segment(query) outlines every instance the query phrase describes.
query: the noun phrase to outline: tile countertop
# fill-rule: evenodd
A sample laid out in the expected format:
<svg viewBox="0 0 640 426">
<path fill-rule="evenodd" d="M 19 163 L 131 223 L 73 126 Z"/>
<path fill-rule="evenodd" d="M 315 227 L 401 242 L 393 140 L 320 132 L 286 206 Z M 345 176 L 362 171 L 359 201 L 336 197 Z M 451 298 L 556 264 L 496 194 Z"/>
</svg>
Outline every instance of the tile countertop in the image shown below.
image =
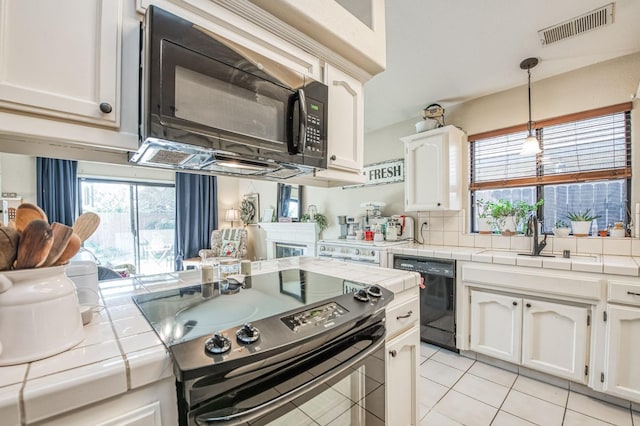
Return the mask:
<svg viewBox="0 0 640 426">
<path fill-rule="evenodd" d="M 529 256 L 523 256 L 518 253 L 528 253 L 523 251 L 504 249 L 493 249 L 474 247 L 442 246 L 423 245 L 413 243 L 399 247 L 392 247 L 388 249 L 391 253 L 479 262 L 561 270 L 575 271 L 630 276 L 640 276 L 640 257 L 608 255 L 595 255 L 571 253 L 569 258 L 563 258 L 561 253 L 550 253 L 544 252 L 543 254 L 552 254 L 557 257 Z"/>
<path fill-rule="evenodd" d="M 0 417 L 3 425 L 24 424 L 35 422 L 154 383 L 173 374 L 170 356 L 164 346 L 131 299 L 132 295 L 197 284 L 200 280 L 200 272 L 194 270 L 100 282 L 100 302 L 104 307 L 84 329 L 86 338 L 78 345 L 60 354 L 41 360 L 12 366 L 0 367 Z M 315 272 L 370 284 L 380 284 L 392 291 L 397 292 L 418 285 L 418 274 L 409 272 L 354 264 L 323 258 L 287 258 L 252 263 L 252 275 L 299 267 Z"/>
</svg>

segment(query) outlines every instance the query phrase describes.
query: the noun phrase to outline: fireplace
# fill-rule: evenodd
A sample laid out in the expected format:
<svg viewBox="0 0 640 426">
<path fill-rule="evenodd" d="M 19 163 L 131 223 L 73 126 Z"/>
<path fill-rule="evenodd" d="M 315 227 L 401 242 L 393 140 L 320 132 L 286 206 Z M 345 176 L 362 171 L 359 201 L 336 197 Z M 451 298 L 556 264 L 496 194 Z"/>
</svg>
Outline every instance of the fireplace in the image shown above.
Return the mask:
<svg viewBox="0 0 640 426">
<path fill-rule="evenodd" d="M 294 256 L 316 256 L 316 244 L 318 240 L 319 229 L 316 223 L 307 223 L 295 222 L 285 223 L 274 222 L 270 223 L 259 223 L 266 233 L 266 239 L 267 259 Z"/>
</svg>

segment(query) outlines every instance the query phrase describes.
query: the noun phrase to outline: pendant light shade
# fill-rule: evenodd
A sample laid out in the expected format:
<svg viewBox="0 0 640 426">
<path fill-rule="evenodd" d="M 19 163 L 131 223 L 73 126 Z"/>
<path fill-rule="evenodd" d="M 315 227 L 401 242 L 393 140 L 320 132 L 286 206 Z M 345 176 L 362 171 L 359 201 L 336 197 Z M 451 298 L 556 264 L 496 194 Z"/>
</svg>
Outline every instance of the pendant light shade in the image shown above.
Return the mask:
<svg viewBox="0 0 640 426">
<path fill-rule="evenodd" d="M 531 74 L 530 69 L 534 67 L 538 64 L 538 58 L 527 58 L 520 63 L 520 69 L 526 69 L 528 74 L 528 109 L 529 115 L 528 126 L 528 135 L 524 141 L 519 155 L 535 155 L 541 152 L 539 141 L 532 131 L 531 108 Z"/>
</svg>

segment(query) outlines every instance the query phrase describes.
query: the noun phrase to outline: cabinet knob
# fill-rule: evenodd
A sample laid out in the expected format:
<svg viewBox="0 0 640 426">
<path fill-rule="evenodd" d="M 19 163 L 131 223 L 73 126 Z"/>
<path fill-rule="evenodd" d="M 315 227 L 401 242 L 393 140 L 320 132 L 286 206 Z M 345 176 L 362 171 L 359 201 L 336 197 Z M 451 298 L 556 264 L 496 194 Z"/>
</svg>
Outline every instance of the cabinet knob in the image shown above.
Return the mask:
<svg viewBox="0 0 640 426">
<path fill-rule="evenodd" d="M 104 102 L 100 104 L 99 107 L 102 113 L 107 113 L 107 114 L 112 112 L 112 106 L 108 103 Z"/>
<path fill-rule="evenodd" d="M 441 206 L 441 203 L 439 202 L 438 201 L 437 206 Z"/>
<path fill-rule="evenodd" d="M 337 157 L 336 157 L 335 153 L 334 155 L 331 155 L 330 158 L 331 161 L 335 161 Z"/>
<path fill-rule="evenodd" d="M 389 351 L 389 353 L 392 357 L 396 357 L 397 356 L 397 352 L 396 350 L 393 350 Z"/>
<path fill-rule="evenodd" d="M 515 301 L 512 302 L 513 306 L 517 306 L 519 304 Z"/>
<path fill-rule="evenodd" d="M 529 303 L 527 303 L 526 306 L 527 308 L 531 308 L 531 304 Z"/>
</svg>

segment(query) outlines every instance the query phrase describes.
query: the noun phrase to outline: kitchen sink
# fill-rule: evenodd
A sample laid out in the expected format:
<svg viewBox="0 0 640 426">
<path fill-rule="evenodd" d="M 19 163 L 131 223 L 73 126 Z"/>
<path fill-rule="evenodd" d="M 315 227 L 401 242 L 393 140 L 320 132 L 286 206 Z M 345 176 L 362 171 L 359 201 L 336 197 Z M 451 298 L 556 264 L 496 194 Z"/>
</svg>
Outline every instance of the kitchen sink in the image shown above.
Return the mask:
<svg viewBox="0 0 640 426">
<path fill-rule="evenodd" d="M 536 256 L 532 256 L 530 252 L 521 251 L 501 250 L 492 250 L 490 249 L 479 252 L 479 253 L 484 254 L 495 256 L 524 256 L 543 259 L 548 258 L 552 258 L 563 259 L 563 254 L 544 253 L 540 255 Z M 573 260 L 583 262 L 596 263 L 600 262 L 600 255 L 583 255 L 571 254 L 568 260 Z"/>
</svg>

